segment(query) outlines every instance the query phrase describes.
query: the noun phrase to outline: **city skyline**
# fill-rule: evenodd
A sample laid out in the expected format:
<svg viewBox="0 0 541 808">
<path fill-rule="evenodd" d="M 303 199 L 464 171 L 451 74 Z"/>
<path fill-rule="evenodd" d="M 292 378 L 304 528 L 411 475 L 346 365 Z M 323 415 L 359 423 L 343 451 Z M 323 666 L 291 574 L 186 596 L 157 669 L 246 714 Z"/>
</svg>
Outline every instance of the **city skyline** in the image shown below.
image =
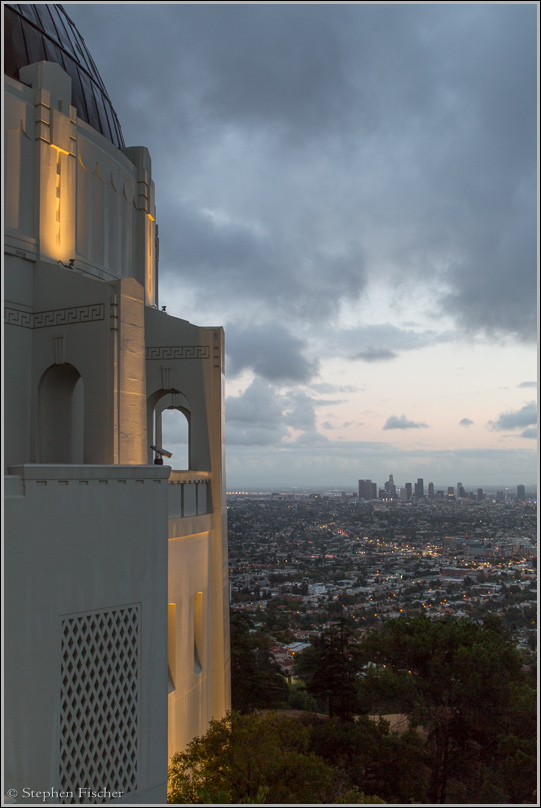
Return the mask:
<svg viewBox="0 0 541 808">
<path fill-rule="evenodd" d="M 136 138 L 150 148 L 159 195 L 161 301 L 172 315 L 207 325 L 225 325 L 227 486 L 350 486 L 369 469 L 372 479 L 408 479 L 412 467 L 426 480 L 463 480 L 466 486 L 534 485 L 537 478 L 537 263 L 537 4 L 442 5 L 390 4 L 323 5 L 65 4 L 95 57 L 130 146 Z M 163 431 L 176 468 L 184 453 L 179 422 Z M 170 109 L 168 127 L 162 126 L 161 109 Z"/>
<path fill-rule="evenodd" d="M 405 501 L 427 499 L 437 499 L 441 500 L 451 498 L 483 501 L 490 492 L 490 487 L 485 488 L 481 486 L 464 485 L 462 481 L 458 481 L 455 485 L 436 484 L 430 480 L 426 481 L 422 478 L 418 478 L 415 482 L 407 481 L 402 485 L 395 485 L 394 476 L 391 472 L 388 480 L 384 482 L 382 488 L 377 482 L 370 479 L 358 479 L 358 498 L 366 500 L 398 500 Z M 517 484 L 514 496 L 517 501 L 523 501 L 526 497 L 527 487 L 523 484 Z M 508 495 L 510 486 L 506 486 L 501 489 L 496 488 L 496 500 L 501 499 Z"/>
<path fill-rule="evenodd" d="M 232 495 L 240 493 L 261 494 L 294 494 L 305 495 L 311 492 L 323 492 L 340 496 L 345 493 L 348 497 L 353 493 L 358 494 L 360 480 L 342 486 L 330 484 L 324 485 L 304 486 L 300 485 L 267 487 L 263 486 L 245 486 L 236 490 L 233 486 L 228 486 L 227 494 Z M 524 488 L 524 494 L 526 498 L 537 497 L 537 484 L 526 485 L 519 483 L 508 485 L 484 485 L 479 482 L 471 483 L 465 482 L 463 487 L 467 495 L 481 491 L 488 495 L 494 495 L 500 490 L 508 497 L 515 497 L 519 495 L 518 490 Z M 449 488 L 457 488 L 446 482 L 425 481 L 425 500 L 429 485 L 433 483 L 435 491 L 442 490 L 447 494 Z M 378 494 L 382 489 L 378 482 L 367 480 L 376 484 Z M 398 491 L 408 485 L 409 480 L 402 485 L 397 487 Z M 414 484 L 412 480 L 412 492 Z"/>
</svg>

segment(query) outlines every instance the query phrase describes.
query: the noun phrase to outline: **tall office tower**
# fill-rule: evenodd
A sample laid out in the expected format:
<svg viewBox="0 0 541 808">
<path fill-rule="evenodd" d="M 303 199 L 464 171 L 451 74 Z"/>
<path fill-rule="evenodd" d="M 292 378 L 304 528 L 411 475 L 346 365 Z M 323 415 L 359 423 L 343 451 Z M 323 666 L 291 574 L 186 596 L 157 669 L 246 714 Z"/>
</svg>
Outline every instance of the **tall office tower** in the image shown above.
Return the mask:
<svg viewBox="0 0 541 808">
<path fill-rule="evenodd" d="M 428 495 L 429 499 L 433 499 L 435 495 L 434 486 L 433 482 L 429 482 L 428 487 Z"/>
<path fill-rule="evenodd" d="M 477 500 L 479 501 L 483 501 L 484 499 L 484 493 L 482 488 L 478 488 L 477 491 Z"/>
<path fill-rule="evenodd" d="M 224 342 L 221 327 L 200 327 L 160 311 L 158 304 L 158 245 L 151 158 L 145 146 L 125 147 L 118 119 L 85 42 L 60 4 L 4 4 L 5 335 L 4 378 L 5 457 L 4 548 L 5 590 L 5 778 L 15 795 L 48 787 L 75 796 L 65 802 L 106 802 L 111 798 L 80 798 L 79 787 L 121 792 L 125 804 L 166 804 L 168 759 L 230 710 L 228 577 L 223 427 Z M 188 421 L 189 459 L 178 471 L 163 463 L 161 425 L 165 409 Z M 167 102 L 175 103 L 176 84 L 165 90 L 169 75 L 161 75 L 162 104 L 154 110 L 169 127 Z"/>
<path fill-rule="evenodd" d="M 503 490 L 498 490 L 496 493 L 496 501 L 499 502 L 504 502 L 505 500 L 505 495 Z"/>
<path fill-rule="evenodd" d="M 415 498 L 418 499 L 422 499 L 424 496 L 424 482 L 423 478 L 418 478 L 417 482 L 415 484 Z"/>
<path fill-rule="evenodd" d="M 449 486 L 447 490 L 447 496 L 450 497 L 454 498 L 455 496 L 455 490 L 453 486 Z"/>
<path fill-rule="evenodd" d="M 411 482 L 407 482 L 405 483 L 406 495 L 407 493 L 406 499 L 409 500 L 412 498 L 412 484 Z"/>
<path fill-rule="evenodd" d="M 461 481 L 457 483 L 456 492 L 456 496 L 462 498 L 466 497 L 465 496 L 465 490 Z"/>
<path fill-rule="evenodd" d="M 358 495 L 359 499 L 369 500 L 377 498 L 377 484 L 372 482 L 370 479 L 365 480 L 358 480 Z"/>
<path fill-rule="evenodd" d="M 389 474 L 389 494 L 392 499 L 396 499 L 397 495 L 397 490 L 395 485 L 394 482 L 393 474 Z"/>
<path fill-rule="evenodd" d="M 525 495 L 525 486 L 523 485 L 517 485 L 517 501 L 521 502 L 525 501 L 526 496 Z"/>
</svg>

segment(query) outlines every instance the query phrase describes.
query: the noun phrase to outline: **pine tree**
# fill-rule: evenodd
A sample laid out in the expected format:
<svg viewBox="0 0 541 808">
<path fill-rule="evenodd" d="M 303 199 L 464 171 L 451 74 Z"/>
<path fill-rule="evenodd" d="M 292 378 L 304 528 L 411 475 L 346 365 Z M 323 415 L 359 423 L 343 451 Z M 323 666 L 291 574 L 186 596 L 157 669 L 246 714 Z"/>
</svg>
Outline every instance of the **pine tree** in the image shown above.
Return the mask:
<svg viewBox="0 0 541 808">
<path fill-rule="evenodd" d="M 358 709 L 358 677 L 361 665 L 361 654 L 359 645 L 345 618 L 342 616 L 323 633 L 313 647 L 304 651 L 296 667 L 296 674 L 305 682 L 308 692 L 327 704 L 330 717 L 337 717 L 343 720 L 351 720 Z"/>
</svg>

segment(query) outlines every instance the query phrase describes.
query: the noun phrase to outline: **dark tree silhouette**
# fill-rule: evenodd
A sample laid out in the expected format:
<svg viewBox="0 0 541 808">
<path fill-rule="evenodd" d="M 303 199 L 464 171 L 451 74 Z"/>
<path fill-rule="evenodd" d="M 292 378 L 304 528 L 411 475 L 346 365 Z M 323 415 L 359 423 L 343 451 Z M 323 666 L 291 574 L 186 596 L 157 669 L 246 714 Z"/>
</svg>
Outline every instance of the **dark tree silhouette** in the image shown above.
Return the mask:
<svg viewBox="0 0 541 808">
<path fill-rule="evenodd" d="M 269 659 L 267 648 L 258 646 L 256 639 L 250 634 L 251 622 L 245 615 L 232 611 L 230 621 L 231 670 L 232 703 L 233 709 L 244 712 L 260 708 L 273 708 L 286 706 L 289 694 L 287 684 L 284 679 L 273 667 Z"/>
<path fill-rule="evenodd" d="M 530 799 L 535 787 L 535 750 L 531 748 L 535 733 L 535 701 L 533 689 L 522 673 L 522 660 L 511 639 L 497 618 L 489 617 L 482 626 L 467 620 L 432 621 L 423 616 L 411 620 L 401 619 L 389 621 L 364 639 L 362 648 L 375 665 L 362 680 L 361 692 L 366 705 L 376 698 L 381 708 L 387 701 L 409 716 L 411 725 L 422 727 L 426 735 L 423 758 L 430 772 L 427 797 L 429 804 L 445 803 L 450 786 L 459 782 L 471 797 L 482 792 L 517 798 L 519 802 Z M 517 760 L 522 761 L 522 776 L 514 781 L 505 773 L 517 768 Z"/>
<path fill-rule="evenodd" d="M 305 650 L 296 666 L 296 674 L 305 682 L 308 692 L 328 705 L 329 716 L 350 721 L 358 709 L 358 676 L 361 665 L 361 655 L 359 645 L 345 618 L 341 617 L 315 641 L 313 647 Z"/>
</svg>

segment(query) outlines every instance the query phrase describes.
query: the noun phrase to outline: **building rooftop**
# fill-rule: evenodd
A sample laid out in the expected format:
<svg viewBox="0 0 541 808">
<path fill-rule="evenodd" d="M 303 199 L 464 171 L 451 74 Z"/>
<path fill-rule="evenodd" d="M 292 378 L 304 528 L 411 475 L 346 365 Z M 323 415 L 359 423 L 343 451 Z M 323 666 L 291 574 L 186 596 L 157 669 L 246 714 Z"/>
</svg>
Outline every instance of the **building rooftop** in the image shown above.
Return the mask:
<svg viewBox="0 0 541 808">
<path fill-rule="evenodd" d="M 99 132 L 118 148 L 125 146 L 119 121 L 101 77 L 81 35 L 61 4 L 4 4 L 4 73 L 14 79 L 19 80 L 19 70 L 27 65 L 43 61 L 58 63 L 72 79 L 72 105 L 76 108 L 79 117 Z"/>
</svg>

